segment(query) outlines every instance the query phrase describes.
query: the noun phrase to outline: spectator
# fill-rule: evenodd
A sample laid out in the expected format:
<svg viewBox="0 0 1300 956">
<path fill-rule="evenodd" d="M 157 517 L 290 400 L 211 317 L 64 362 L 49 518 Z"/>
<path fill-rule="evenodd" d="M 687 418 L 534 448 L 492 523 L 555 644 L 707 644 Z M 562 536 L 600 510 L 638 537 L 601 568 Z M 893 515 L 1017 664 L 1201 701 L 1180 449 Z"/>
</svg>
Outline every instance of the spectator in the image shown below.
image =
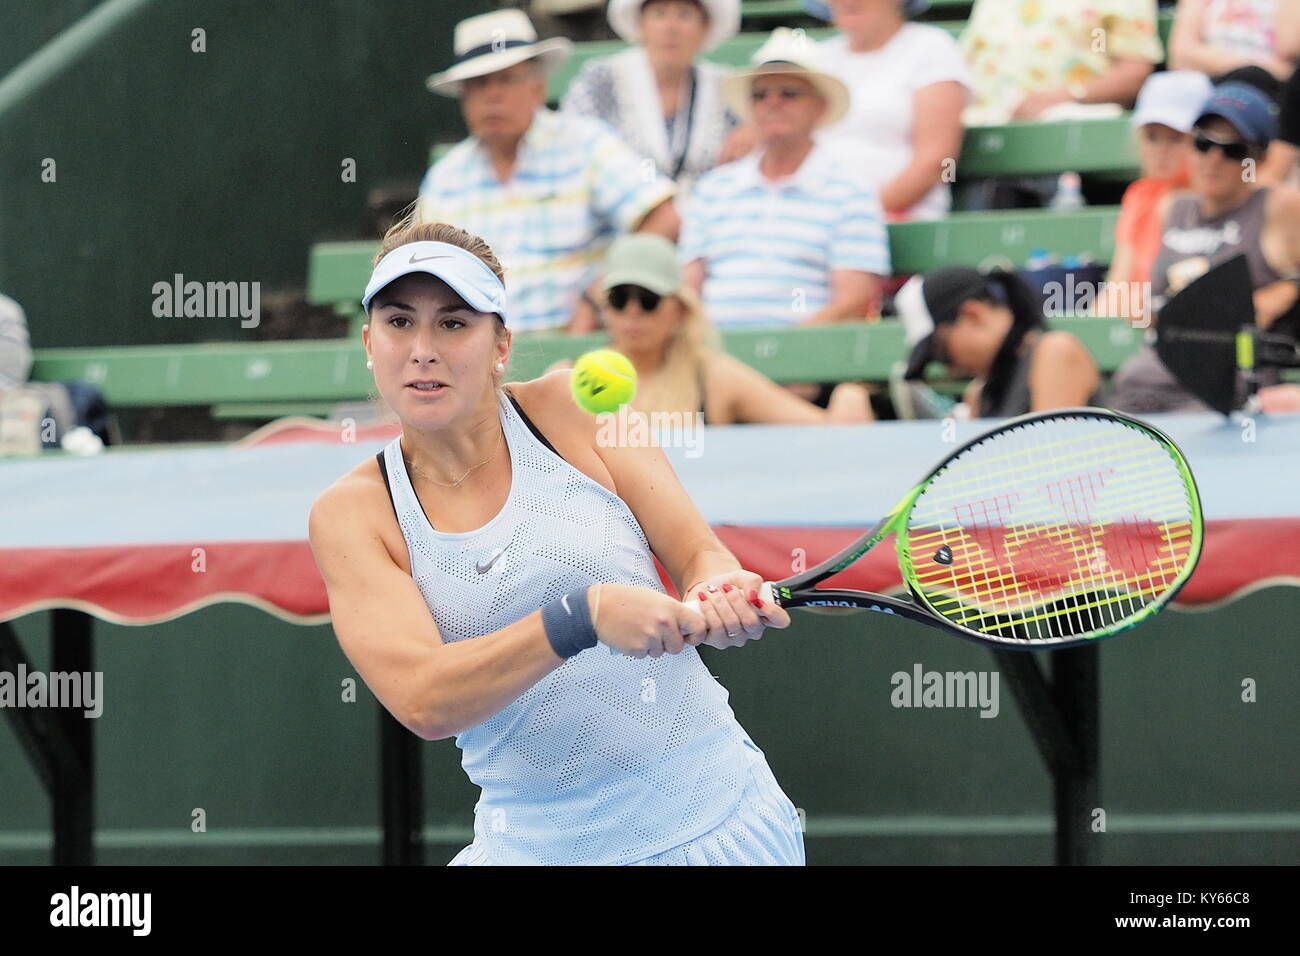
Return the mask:
<svg viewBox="0 0 1300 956">
<path fill-rule="evenodd" d="M 976 100 L 963 117 L 968 125 L 992 125 L 1049 118 L 1048 111 L 1063 104 L 1132 104 L 1143 83 L 1164 54 L 1157 33 L 1156 0 L 1033 0 L 1017 4 L 1001 0 L 976 0 L 960 42 L 973 73 Z"/>
<path fill-rule="evenodd" d="M 660 174 L 675 180 L 684 195 L 695 180 L 717 163 L 727 136 L 739 121 L 726 107 L 721 98 L 721 82 L 725 69 L 696 57 L 734 35 L 740 27 L 739 0 L 610 0 L 606 13 L 612 29 L 632 46 L 618 53 L 590 60 L 569 84 L 560 108 L 599 119 L 611 126 L 640 156 L 652 159 Z"/>
<path fill-rule="evenodd" d="M 1013 274 L 997 270 L 986 275 L 972 268 L 953 265 L 910 280 L 897 295 L 894 302 L 904 327 L 906 342 L 912 347 L 905 379 L 923 379 L 926 366 L 933 361 L 943 362 L 954 375 L 973 378 L 964 397 L 972 417 L 1008 417 L 1035 411 L 1099 404 L 1099 371 L 1086 347 L 1067 332 L 1046 330 L 1040 300 L 1025 282 Z"/>
<path fill-rule="evenodd" d="M 1297 65 L 1294 37 L 1284 51 L 1279 42 L 1281 29 L 1293 31 L 1298 28 L 1293 14 L 1283 13 L 1286 8 L 1295 6 L 1294 0 L 1180 0 L 1169 45 L 1169 64 L 1172 69 L 1196 70 L 1221 79 L 1230 72 L 1245 66 L 1259 66 L 1281 81 L 1287 80 Z"/>
<path fill-rule="evenodd" d="M 724 81 L 724 97 L 743 118 L 754 120 L 760 148 L 743 159 L 711 171 L 698 182 L 685 213 L 680 252 L 689 286 L 701 294 L 711 320 L 724 327 L 814 324 L 861 318 L 874 308 L 880 277 L 889 273 L 888 249 L 878 200 L 844 169 L 826 147 L 814 143 L 813 130 L 836 121 L 846 113 L 850 94 L 842 82 L 807 65 L 811 44 L 789 28 L 778 28 L 753 58 L 755 68 Z"/>
<path fill-rule="evenodd" d="M 0 388 L 19 386 L 27 382 L 32 364 L 32 355 L 24 311 L 16 301 L 0 294 Z"/>
<path fill-rule="evenodd" d="M 429 169 L 420 190 L 419 219 L 450 222 L 485 237 L 506 264 L 514 327 L 518 332 L 565 327 L 574 332 L 590 331 L 598 321 L 594 301 L 586 289 L 596 278 L 605 248 L 617 232 L 641 229 L 675 238 L 680 222 L 671 199 L 675 187 L 666 178 L 646 175 L 640 159 L 603 122 L 545 109 L 546 72 L 567 57 L 571 44 L 562 37 L 539 42 L 530 21 L 522 11 L 505 9 L 466 19 L 457 25 L 454 40 L 456 64 L 427 81 L 432 92 L 459 97 L 470 136 Z"/>
<path fill-rule="evenodd" d="M 1152 271 L 1152 322 L 1158 321 L 1158 310 L 1165 301 L 1211 269 L 1236 256 L 1245 254 L 1254 287 L 1255 323 L 1279 333 L 1279 319 L 1291 312 L 1297 301 L 1296 279 L 1300 277 L 1300 193 L 1284 187 L 1259 186 L 1248 172 L 1261 159 L 1275 133 L 1276 124 L 1269 99 L 1256 88 L 1243 84 L 1220 84 L 1196 123 L 1191 192 L 1169 195 L 1161 202 L 1162 244 Z M 1181 386 L 1148 344 L 1114 374 L 1112 404 L 1117 408 L 1136 412 L 1205 411 L 1209 408 Z"/>
<path fill-rule="evenodd" d="M 632 405 L 642 412 L 699 412 L 703 424 L 755 423 L 788 424 L 871 421 L 870 396 L 862 385 L 844 382 L 833 390 L 828 409 L 820 408 L 783 389 L 749 366 L 721 350 L 716 330 L 711 326 L 695 293 L 686 287 L 673 245 L 657 235 L 635 235 L 618 238 L 609 250 L 604 286 L 606 325 L 610 332 L 610 347 L 627 356 L 637 370 L 637 390 Z M 552 368 L 569 367 L 571 362 L 559 362 Z"/>
<path fill-rule="evenodd" d="M 1296 175 L 1300 157 L 1300 69 L 1297 69 L 1285 85 L 1281 94 L 1278 135 L 1270 147 L 1260 171 L 1260 182 L 1265 185 L 1296 184 Z"/>
<path fill-rule="evenodd" d="M 1193 152 L 1191 131 L 1212 91 L 1212 85 L 1204 74 L 1193 71 L 1172 71 L 1152 75 L 1142 87 L 1131 124 L 1137 133 L 1142 177 L 1130 185 L 1124 195 L 1118 223 L 1109 279 L 1112 283 L 1147 283 L 1161 244 L 1161 221 L 1156 212 L 1160 202 L 1171 191 L 1184 189 L 1190 184 L 1190 163 Z"/>
<path fill-rule="evenodd" d="M 877 193 L 889 219 L 941 219 L 952 207 L 949 187 L 943 177 L 960 155 L 963 132 L 961 113 L 971 99 L 971 76 L 955 40 L 942 28 L 906 22 L 928 6 L 928 0 L 830 0 L 829 11 L 841 33 L 822 42 L 815 51 L 824 70 L 842 80 L 850 90 L 850 110 L 843 119 L 823 130 L 817 138 L 862 174 L 861 182 Z"/>
</svg>

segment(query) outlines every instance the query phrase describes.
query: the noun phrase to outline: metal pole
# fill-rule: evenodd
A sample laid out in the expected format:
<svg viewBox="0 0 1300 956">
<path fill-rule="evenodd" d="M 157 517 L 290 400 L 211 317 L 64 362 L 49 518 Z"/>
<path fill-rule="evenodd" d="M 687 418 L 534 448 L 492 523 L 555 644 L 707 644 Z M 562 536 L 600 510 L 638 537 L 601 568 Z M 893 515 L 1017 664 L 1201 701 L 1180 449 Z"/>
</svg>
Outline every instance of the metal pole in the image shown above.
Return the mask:
<svg viewBox="0 0 1300 956">
<path fill-rule="evenodd" d="M 1079 762 L 1055 780 L 1055 797 L 1057 821 L 1056 848 L 1058 865 L 1082 866 L 1099 864 L 1101 860 L 1101 841 L 1093 829 L 1093 814 L 1100 806 L 1099 749 L 1100 712 L 1099 699 L 1099 645 L 1093 644 L 1054 652 L 1052 656 L 1053 695 L 1058 709 L 1076 744 Z"/>
<path fill-rule="evenodd" d="M 385 708 L 378 706 L 381 756 L 380 765 L 381 817 L 384 866 L 418 866 L 423 864 L 423 784 L 420 739 L 391 716 Z"/>
<path fill-rule="evenodd" d="M 58 708 L 53 712 L 75 760 L 76 768 L 70 772 L 66 765 L 55 763 L 52 808 L 54 839 L 53 861 L 55 865 L 94 865 L 94 758 L 93 719 L 86 717 L 80 708 Z M 93 672 L 93 619 L 81 610 L 55 609 L 52 613 L 52 672 L 89 674 Z"/>
</svg>

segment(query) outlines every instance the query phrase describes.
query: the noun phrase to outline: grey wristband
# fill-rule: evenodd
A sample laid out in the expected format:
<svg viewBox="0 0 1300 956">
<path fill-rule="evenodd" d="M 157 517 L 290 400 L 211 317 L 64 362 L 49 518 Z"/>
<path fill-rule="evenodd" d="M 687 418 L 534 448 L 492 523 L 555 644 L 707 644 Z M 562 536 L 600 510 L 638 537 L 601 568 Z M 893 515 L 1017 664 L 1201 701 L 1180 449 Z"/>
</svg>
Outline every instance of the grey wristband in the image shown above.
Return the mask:
<svg viewBox="0 0 1300 956">
<path fill-rule="evenodd" d="M 556 654 L 567 659 L 585 649 L 595 646 L 597 642 L 596 631 L 591 621 L 587 595 L 590 587 L 583 587 L 545 605 L 541 610 L 546 636 Z"/>
</svg>

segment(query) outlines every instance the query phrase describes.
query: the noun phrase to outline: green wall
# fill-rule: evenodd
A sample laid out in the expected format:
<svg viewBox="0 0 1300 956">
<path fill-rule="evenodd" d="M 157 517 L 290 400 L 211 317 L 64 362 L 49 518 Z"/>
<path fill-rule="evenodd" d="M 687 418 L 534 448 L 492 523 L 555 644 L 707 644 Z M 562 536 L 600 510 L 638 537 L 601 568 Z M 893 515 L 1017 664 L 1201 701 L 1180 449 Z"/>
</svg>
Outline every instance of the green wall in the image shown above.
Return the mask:
<svg viewBox="0 0 1300 956">
<path fill-rule="evenodd" d="M 379 861 L 376 708 L 363 684 L 359 703 L 340 702 L 340 681 L 354 675 L 328 627 L 293 627 L 247 607 L 226 604 L 148 629 L 97 624 L 96 663 L 105 674 L 105 712 L 96 725 L 99 767 L 98 858 L 102 863 L 371 863 Z M 835 619 L 801 614 L 791 629 L 729 652 L 706 652 L 742 724 L 765 752 L 784 790 L 807 814 L 809 863 L 1046 863 L 1052 860 L 1050 783 L 1005 682 L 997 719 L 981 719 L 974 710 L 912 710 L 892 708 L 890 675 L 899 670 L 993 670 L 993 659 L 986 650 L 912 624 L 866 615 Z M 1300 588 L 1270 589 L 1210 613 L 1169 612 L 1102 648 L 1102 805 L 1108 813 L 1108 832 L 1097 836 L 1104 862 L 1113 864 L 1300 863 L 1300 828 L 1293 759 L 1300 704 L 1290 683 L 1300 666 L 1294 623 L 1300 616 Z M 0 724 L 0 864 L 48 861 L 48 803 L 7 722 Z M 452 741 L 425 743 L 428 862 L 443 864 L 469 839 L 476 790 L 466 782 Z M 33 614 L 14 623 L 36 667 L 48 668 L 47 614 Z M 1242 704 L 1240 686 L 1246 676 L 1258 681 L 1258 703 Z M 190 814 L 198 806 L 207 812 L 208 833 L 190 833 Z"/>
<path fill-rule="evenodd" d="M 35 347 L 243 339 L 256 335 L 233 319 L 165 319 L 152 316 L 153 284 L 179 273 L 198 281 L 260 281 L 263 293 L 304 286 L 308 247 L 314 240 L 363 236 L 369 190 L 396 182 L 418 185 L 431 143 L 464 134 L 456 102 L 426 92 L 424 78 L 451 63 L 451 32 L 456 20 L 489 7 L 483 0 L 234 0 L 217 4 L 196 0 L 157 0 L 0 122 L 0 289 L 25 304 Z M 0 67 L 9 66 L 90 2 L 22 5 L 4 0 Z M 344 158 L 356 159 L 357 182 L 344 184 L 340 177 Z M 191 30 L 206 30 L 206 53 L 191 52 Z M 45 157 L 57 162 L 57 182 L 40 181 Z"/>
<path fill-rule="evenodd" d="M 19 0 L 0 0 L 0 15 L 3 19 L 3 28 L 0 32 L 0 78 L 71 24 L 98 6 L 101 0 L 44 0 L 38 3 L 24 3 Z"/>
</svg>

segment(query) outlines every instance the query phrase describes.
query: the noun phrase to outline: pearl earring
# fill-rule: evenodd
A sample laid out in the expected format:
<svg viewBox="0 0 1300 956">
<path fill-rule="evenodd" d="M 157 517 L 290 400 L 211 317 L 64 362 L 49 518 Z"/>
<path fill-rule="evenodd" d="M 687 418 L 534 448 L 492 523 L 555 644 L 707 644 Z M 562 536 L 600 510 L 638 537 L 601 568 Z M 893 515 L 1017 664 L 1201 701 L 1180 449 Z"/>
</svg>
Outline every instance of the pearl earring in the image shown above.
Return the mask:
<svg viewBox="0 0 1300 956">
<path fill-rule="evenodd" d="M 495 367 L 496 371 L 499 373 L 503 372 L 505 367 L 504 363 L 498 362 Z"/>
<path fill-rule="evenodd" d="M 374 365 L 373 361 L 368 359 L 366 363 L 366 368 L 373 371 Z"/>
</svg>

